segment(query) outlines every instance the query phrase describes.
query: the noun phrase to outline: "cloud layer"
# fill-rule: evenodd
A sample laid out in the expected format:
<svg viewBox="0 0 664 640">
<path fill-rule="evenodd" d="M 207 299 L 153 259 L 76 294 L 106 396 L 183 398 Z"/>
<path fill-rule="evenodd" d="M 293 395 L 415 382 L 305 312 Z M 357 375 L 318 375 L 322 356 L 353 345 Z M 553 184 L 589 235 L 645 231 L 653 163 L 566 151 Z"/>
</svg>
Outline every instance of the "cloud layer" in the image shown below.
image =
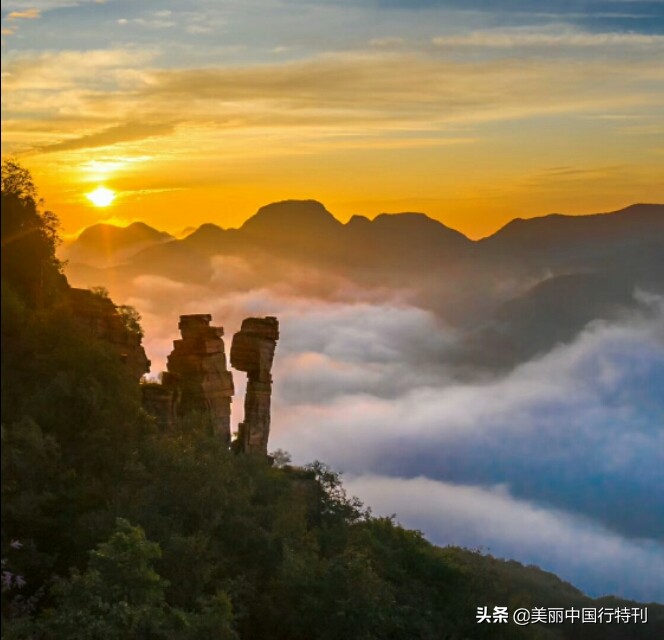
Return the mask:
<svg viewBox="0 0 664 640">
<path fill-rule="evenodd" d="M 533 564 L 553 570 L 560 576 L 596 596 L 607 594 L 621 594 L 644 601 L 664 600 L 664 544 L 651 540 L 626 539 L 588 519 L 526 501 L 515 499 L 503 485 L 489 487 L 453 484 L 420 477 L 408 479 L 386 476 L 369 475 L 346 478 L 346 488 L 373 506 L 374 513 L 388 516 L 396 513 L 398 521 L 409 527 L 424 531 L 430 540 L 441 545 L 452 544 L 481 550 L 497 557 L 514 558 L 525 564 Z"/>
<path fill-rule="evenodd" d="M 634 319 L 619 326 L 600 323 L 589 326 L 575 342 L 520 366 L 507 375 L 477 382 L 459 382 L 445 365 L 445 349 L 454 336 L 429 324 L 423 316 L 377 306 L 372 312 L 383 317 L 402 341 L 375 322 L 370 309 L 360 307 L 355 318 L 348 309 L 334 311 L 325 323 L 318 312 L 306 313 L 286 330 L 275 377 L 277 395 L 272 443 L 291 451 L 298 463 L 318 457 L 351 474 L 351 489 L 382 512 L 396 514 L 405 524 L 420 528 L 437 542 L 490 547 L 495 554 L 535 562 L 596 595 L 609 592 L 637 598 L 664 599 L 664 586 L 659 569 L 664 561 L 664 498 L 656 489 L 664 484 L 664 346 L 661 309 L 650 319 Z M 319 326 L 327 328 L 324 345 L 318 341 Z M 290 331 L 297 331 L 297 356 L 289 336 Z"/>
<path fill-rule="evenodd" d="M 149 354 L 159 369 L 170 351 L 179 313 L 212 312 L 215 321 L 225 323 L 227 347 L 243 316 L 277 314 L 283 330 L 276 357 L 271 447 L 289 450 L 298 464 L 321 459 L 347 474 L 349 489 L 380 513 L 394 513 L 407 526 L 419 528 L 436 543 L 488 548 L 493 554 L 540 565 L 594 595 L 609 593 L 645 600 L 664 600 L 663 564 L 664 498 L 657 488 L 664 485 L 664 316 L 660 297 L 643 295 L 644 311 L 616 322 L 592 322 L 571 344 L 561 345 L 505 374 L 460 373 L 449 357 L 459 345 L 459 331 L 442 324 L 431 312 L 412 306 L 400 292 L 364 290 L 340 278 L 309 273 L 282 279 L 267 287 L 253 288 L 255 274 L 243 260 L 215 257 L 217 270 L 209 285 L 196 287 L 153 276 L 140 276 L 131 283 L 131 295 L 122 299 L 143 309 Z M 243 375 L 237 372 L 234 422 L 242 418 Z M 313 296 L 323 281 L 325 296 Z"/>
</svg>

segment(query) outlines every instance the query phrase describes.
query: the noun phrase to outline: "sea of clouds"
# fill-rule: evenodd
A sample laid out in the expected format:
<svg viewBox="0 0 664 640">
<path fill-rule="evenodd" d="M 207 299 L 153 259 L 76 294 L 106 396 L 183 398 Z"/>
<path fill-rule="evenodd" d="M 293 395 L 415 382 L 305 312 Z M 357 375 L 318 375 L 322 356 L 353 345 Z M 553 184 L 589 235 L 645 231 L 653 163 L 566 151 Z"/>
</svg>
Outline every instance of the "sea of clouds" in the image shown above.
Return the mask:
<svg viewBox="0 0 664 640">
<path fill-rule="evenodd" d="M 163 368 L 177 331 L 178 314 L 211 312 L 215 323 L 226 326 L 226 347 L 245 316 L 277 315 L 282 329 L 275 362 L 271 449 L 289 450 L 296 465 L 319 459 L 343 473 L 346 487 L 380 515 L 396 514 L 398 523 L 421 530 L 434 543 L 466 546 L 549 570 L 594 596 L 612 594 L 647 601 L 664 601 L 664 302 L 655 296 L 643 296 L 645 310 L 615 322 L 591 322 L 571 343 L 562 344 L 506 372 L 460 376 L 450 357 L 460 343 L 460 329 L 447 326 L 431 312 L 412 305 L 403 291 L 363 290 L 341 279 L 309 272 L 266 286 L 256 287 L 246 265 L 224 262 L 213 281 L 202 285 L 183 284 L 157 276 L 139 276 L 111 295 L 140 309 L 154 374 Z M 241 421 L 244 376 L 235 371 L 234 423 Z"/>
</svg>

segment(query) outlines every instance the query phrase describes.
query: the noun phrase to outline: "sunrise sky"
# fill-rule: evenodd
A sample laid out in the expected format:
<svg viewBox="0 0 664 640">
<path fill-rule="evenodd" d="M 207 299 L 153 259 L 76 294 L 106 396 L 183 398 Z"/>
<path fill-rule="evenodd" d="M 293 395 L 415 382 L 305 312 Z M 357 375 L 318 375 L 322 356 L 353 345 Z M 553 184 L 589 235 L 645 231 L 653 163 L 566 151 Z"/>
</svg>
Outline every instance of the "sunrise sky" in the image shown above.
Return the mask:
<svg viewBox="0 0 664 640">
<path fill-rule="evenodd" d="M 58 213 L 68 234 L 101 220 L 123 223 L 138 219 L 172 232 L 205 222 L 237 227 L 265 203 L 290 198 L 318 198 L 342 221 L 359 212 L 372 217 L 381 212 L 422 211 L 475 238 L 492 232 L 510 219 L 553 212 L 586 213 L 617 209 L 633 202 L 664 202 L 664 1 L 611 0 L 413 0 L 319 0 L 144 1 L 8 0 L 2 8 L 2 154 L 15 156 L 32 172 L 49 207 Z"/>
</svg>

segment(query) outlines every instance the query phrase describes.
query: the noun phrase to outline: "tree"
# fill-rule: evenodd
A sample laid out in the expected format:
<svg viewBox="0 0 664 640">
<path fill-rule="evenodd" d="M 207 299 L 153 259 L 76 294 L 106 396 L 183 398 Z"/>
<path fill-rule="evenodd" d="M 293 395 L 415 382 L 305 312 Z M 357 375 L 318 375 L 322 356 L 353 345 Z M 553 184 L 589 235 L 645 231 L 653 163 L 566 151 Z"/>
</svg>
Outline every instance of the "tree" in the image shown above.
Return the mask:
<svg viewBox="0 0 664 640">
<path fill-rule="evenodd" d="M 16 160 L 8 159 L 2 162 L 1 182 L 3 194 L 12 194 L 24 201 L 30 199 L 36 202 L 38 197 L 38 192 L 31 175 L 29 171 L 23 167 Z"/>
<path fill-rule="evenodd" d="M 135 307 L 128 305 L 118 305 L 116 309 L 122 320 L 126 329 L 130 332 L 142 338 L 144 334 L 140 323 L 141 319 L 141 315 Z"/>
<path fill-rule="evenodd" d="M 234 640 L 236 636 L 232 629 L 232 612 L 228 598 L 221 592 L 201 603 L 200 611 L 188 612 L 171 607 L 166 603 L 165 594 L 168 583 L 155 571 L 154 564 L 161 556 L 160 544 L 149 541 L 141 527 L 132 525 L 125 519 L 117 518 L 115 530 L 109 539 L 91 552 L 87 570 L 83 573 L 73 570 L 69 578 L 57 580 L 51 592 L 56 604 L 55 608 L 45 610 L 36 622 L 19 621 L 11 637 L 21 638 L 34 637 L 67 638 L 71 640 L 121 640 L 125 638 L 167 639 L 184 638 L 207 638 L 218 640 Z"/>
<path fill-rule="evenodd" d="M 2 221 L 1 226 L 2 248 L 2 276 L 3 284 L 7 285 L 23 298 L 25 302 L 33 306 L 40 306 L 49 302 L 65 280 L 62 274 L 62 263 L 56 258 L 56 249 L 59 242 L 58 234 L 59 220 L 55 214 L 43 209 L 43 201 L 38 198 L 38 192 L 29 171 L 13 160 L 5 160 L 2 164 L 2 184 L 1 195 Z"/>
</svg>

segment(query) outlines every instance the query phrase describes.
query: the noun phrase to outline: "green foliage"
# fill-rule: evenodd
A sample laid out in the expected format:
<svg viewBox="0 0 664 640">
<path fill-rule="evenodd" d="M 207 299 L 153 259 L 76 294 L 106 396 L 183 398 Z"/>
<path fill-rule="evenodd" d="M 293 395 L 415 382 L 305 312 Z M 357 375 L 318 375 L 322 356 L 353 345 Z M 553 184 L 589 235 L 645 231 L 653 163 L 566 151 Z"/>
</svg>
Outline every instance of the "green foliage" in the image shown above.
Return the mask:
<svg viewBox="0 0 664 640">
<path fill-rule="evenodd" d="M 165 625 L 164 581 L 152 568 L 153 561 L 161 555 L 158 544 L 147 541 L 143 531 L 138 527 L 132 527 L 126 520 L 118 519 L 116 530 L 107 542 L 101 544 L 91 553 L 87 570 L 82 574 L 74 570 L 69 578 L 58 580 L 51 590 L 55 606 L 44 611 L 37 624 L 39 631 L 47 637 L 58 637 L 85 640 L 136 637 L 160 637 L 159 631 Z"/>
<path fill-rule="evenodd" d="M 68 579 L 57 578 L 51 590 L 53 605 L 47 608 L 30 624 L 25 618 L 13 626 L 12 637 L 67 638 L 71 640 L 121 640 L 125 638 L 165 639 L 186 638 L 206 638 L 222 640 L 233 640 L 236 636 L 231 627 L 232 611 L 229 600 L 224 593 L 218 593 L 203 602 L 200 611 L 188 612 L 171 607 L 165 600 L 166 581 L 154 570 L 154 561 L 162 555 L 158 544 L 148 541 L 142 528 L 133 526 L 126 520 L 117 518 L 115 530 L 108 541 L 100 544 L 90 554 L 88 566 L 83 574 L 74 569 Z"/>
<path fill-rule="evenodd" d="M 290 465 L 292 461 L 291 455 L 286 451 L 280 448 L 270 453 L 274 466 L 278 468 L 282 468 Z"/>
<path fill-rule="evenodd" d="M 2 510 L 3 532 L 24 542 L 24 550 L 20 557 L 20 572 L 27 577 L 27 592 L 33 592 L 46 582 L 54 572 L 85 564 L 84 549 L 89 549 L 107 534 L 113 525 L 114 515 L 109 506 L 127 461 L 137 444 L 150 431 L 150 424 L 141 409 L 139 390 L 111 348 L 77 331 L 64 307 L 55 299 L 50 307 L 36 310 L 10 287 L 4 285 L 2 300 L 2 451 Z"/>
<path fill-rule="evenodd" d="M 2 162 L 1 179 L 1 185 L 2 193 L 7 195 L 11 194 L 24 201 L 29 200 L 37 201 L 38 196 L 38 192 L 31 175 L 29 171 L 23 167 L 16 160 L 8 159 Z"/>
</svg>

